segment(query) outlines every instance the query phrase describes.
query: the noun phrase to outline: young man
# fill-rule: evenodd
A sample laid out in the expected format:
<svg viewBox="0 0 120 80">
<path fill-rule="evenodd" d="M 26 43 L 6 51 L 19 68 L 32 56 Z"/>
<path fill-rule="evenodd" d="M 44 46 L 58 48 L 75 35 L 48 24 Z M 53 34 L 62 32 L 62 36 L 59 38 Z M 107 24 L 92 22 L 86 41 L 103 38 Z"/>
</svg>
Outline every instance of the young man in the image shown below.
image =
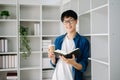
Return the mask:
<svg viewBox="0 0 120 80">
<path fill-rule="evenodd" d="M 48 56 L 51 60 L 51 64 L 55 67 L 55 70 L 53 75 L 52 80 L 84 80 L 82 79 L 83 71 L 84 73 L 86 69 L 88 64 L 89 47 L 89 43 L 87 39 L 79 34 L 80 33 L 76 32 L 77 16 L 77 14 L 72 10 L 68 10 L 64 12 L 63 12 L 61 16 L 61 21 L 63 22 L 65 30 L 66 30 L 66 33 L 56 38 L 55 43 L 54 41 L 55 49 L 59 49 L 67 52 L 71 51 L 76 48 L 79 48 L 82 55 L 83 56 L 79 56 L 75 57 L 76 56 L 72 55 L 72 58 L 66 58 L 63 56 L 59 56 L 59 58 L 56 58 L 54 54 L 55 53 L 51 53 L 49 47 L 48 50 Z"/>
</svg>

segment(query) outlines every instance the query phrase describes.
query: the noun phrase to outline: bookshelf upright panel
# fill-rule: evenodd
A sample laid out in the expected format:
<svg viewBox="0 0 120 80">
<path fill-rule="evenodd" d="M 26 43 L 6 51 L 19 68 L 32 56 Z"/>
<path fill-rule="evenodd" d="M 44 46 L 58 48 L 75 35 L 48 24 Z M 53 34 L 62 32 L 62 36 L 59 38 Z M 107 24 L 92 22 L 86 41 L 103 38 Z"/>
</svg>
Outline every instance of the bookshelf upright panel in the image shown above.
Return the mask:
<svg viewBox="0 0 120 80">
<path fill-rule="evenodd" d="M 50 1 L 50 2 L 47 0 L 43 0 L 42 9 L 42 46 L 41 44 L 42 48 L 42 80 L 51 80 L 53 72 L 54 71 L 52 65 L 50 63 L 50 59 L 48 57 L 48 47 L 49 45 L 54 43 L 54 40 L 57 36 L 58 35 L 61 33 L 60 18 L 60 13 L 61 7 L 60 9 L 61 0 L 55 0 L 54 2 Z"/>
<path fill-rule="evenodd" d="M 19 24 L 20 24 L 19 28 L 22 27 L 28 28 L 28 33 L 27 38 L 28 38 L 30 42 L 29 45 L 31 49 L 31 55 L 25 59 L 24 57 L 23 59 L 22 52 L 21 50 L 20 53 L 20 60 L 19 58 L 20 62 L 20 80 L 31 80 L 35 79 L 36 80 L 40 80 L 42 79 L 41 72 L 41 68 L 40 66 L 42 65 L 40 59 L 42 58 L 41 55 L 41 45 L 40 47 L 41 43 L 40 44 L 41 40 L 41 5 L 39 0 L 19 0 L 19 13 L 20 11 L 19 20 Z M 22 46 L 21 43 L 20 46 Z"/>
<path fill-rule="evenodd" d="M 6 79 L 10 79 L 8 78 L 14 79 L 12 75 L 11 77 L 7 75 L 10 74 L 15 73 L 15 75 L 14 75 L 17 80 L 18 78 L 18 73 L 19 75 L 18 71 L 19 73 L 18 69 L 19 65 L 18 67 L 18 29 L 17 27 L 18 23 L 17 19 L 18 21 L 17 6 L 17 1 L 15 0 L 10 1 L 8 0 L 1 0 L 0 3 L 0 13 L 1 15 L 2 11 L 7 11 L 9 12 L 9 16 L 7 17 L 3 17 L 5 16 L 0 15 L 0 74 L 3 76 L 0 76 L 0 78 L 1 80 L 4 75 Z"/>
</svg>

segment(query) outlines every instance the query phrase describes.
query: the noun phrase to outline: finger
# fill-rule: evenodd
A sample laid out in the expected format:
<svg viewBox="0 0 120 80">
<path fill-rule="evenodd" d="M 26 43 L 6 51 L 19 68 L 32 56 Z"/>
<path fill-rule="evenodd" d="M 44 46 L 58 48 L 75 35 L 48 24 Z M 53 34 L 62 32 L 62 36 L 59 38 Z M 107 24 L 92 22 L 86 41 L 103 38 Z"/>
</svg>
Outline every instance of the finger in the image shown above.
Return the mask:
<svg viewBox="0 0 120 80">
<path fill-rule="evenodd" d="M 73 60 L 75 57 L 74 53 L 72 56 Z"/>
<path fill-rule="evenodd" d="M 52 53 L 48 53 L 48 56 L 53 56 L 53 54 Z"/>
<path fill-rule="evenodd" d="M 64 61 L 64 60 L 63 56 L 59 56 L 60 59 Z"/>
<path fill-rule="evenodd" d="M 62 58 L 64 61 L 67 61 L 67 57 L 66 59 L 63 55 Z"/>
<path fill-rule="evenodd" d="M 62 56 L 59 56 L 60 59 L 62 59 Z"/>
<path fill-rule="evenodd" d="M 50 54 L 48 52 L 48 56 L 50 59 Z"/>
<path fill-rule="evenodd" d="M 50 51 L 50 49 L 47 50 Z"/>
</svg>

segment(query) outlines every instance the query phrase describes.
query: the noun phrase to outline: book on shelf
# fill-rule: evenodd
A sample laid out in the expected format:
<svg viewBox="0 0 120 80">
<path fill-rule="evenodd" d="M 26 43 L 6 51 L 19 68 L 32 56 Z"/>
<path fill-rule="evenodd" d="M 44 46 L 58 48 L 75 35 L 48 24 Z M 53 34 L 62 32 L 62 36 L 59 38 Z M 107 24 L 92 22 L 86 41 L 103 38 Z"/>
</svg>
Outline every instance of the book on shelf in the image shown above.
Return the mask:
<svg viewBox="0 0 120 80">
<path fill-rule="evenodd" d="M 5 44 L 4 48 L 4 52 L 8 52 L 8 40 L 6 38 L 4 41 L 4 46 Z"/>
<path fill-rule="evenodd" d="M 11 55 L 13 54 L 9 55 L 7 54 L 5 55 L 0 55 L 0 69 L 5 69 L 12 68 L 16 68 L 17 66 L 17 55 Z"/>
<path fill-rule="evenodd" d="M 35 23 L 34 26 L 34 35 L 39 35 L 40 31 L 40 24 L 39 23 Z"/>
<path fill-rule="evenodd" d="M 0 41 L 0 52 L 8 52 L 8 40 L 4 38 L 1 38 Z"/>
<path fill-rule="evenodd" d="M 5 47 L 4 43 L 4 39 L 0 39 L 0 52 L 4 52 L 4 45 Z"/>
<path fill-rule="evenodd" d="M 7 80 L 17 80 L 17 72 L 8 72 L 7 75 Z"/>
<path fill-rule="evenodd" d="M 64 51 L 60 50 L 56 50 L 54 51 L 55 57 L 59 58 L 59 56 L 64 56 L 66 58 L 72 58 L 72 54 L 73 55 L 76 57 L 81 56 L 80 49 L 78 48 L 75 49 L 67 53 Z"/>
<path fill-rule="evenodd" d="M 4 57 L 0 56 L 0 69 L 3 68 L 3 58 Z"/>
</svg>

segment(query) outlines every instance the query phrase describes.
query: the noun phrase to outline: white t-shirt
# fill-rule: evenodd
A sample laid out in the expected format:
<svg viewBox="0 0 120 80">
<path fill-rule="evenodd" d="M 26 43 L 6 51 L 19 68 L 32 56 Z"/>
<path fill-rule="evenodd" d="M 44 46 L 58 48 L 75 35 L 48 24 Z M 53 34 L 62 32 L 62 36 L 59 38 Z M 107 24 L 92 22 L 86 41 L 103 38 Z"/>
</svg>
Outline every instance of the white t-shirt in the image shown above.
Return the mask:
<svg viewBox="0 0 120 80">
<path fill-rule="evenodd" d="M 52 80 L 73 80 L 72 70 L 72 66 L 71 65 L 66 63 L 60 59 L 59 59 L 57 64 L 56 65 L 55 71 L 54 71 L 53 75 Z M 75 47 L 74 40 L 72 39 L 68 39 L 68 37 L 66 36 L 63 42 L 61 50 L 62 49 L 64 51 L 68 52 L 74 49 L 75 49 Z"/>
</svg>

